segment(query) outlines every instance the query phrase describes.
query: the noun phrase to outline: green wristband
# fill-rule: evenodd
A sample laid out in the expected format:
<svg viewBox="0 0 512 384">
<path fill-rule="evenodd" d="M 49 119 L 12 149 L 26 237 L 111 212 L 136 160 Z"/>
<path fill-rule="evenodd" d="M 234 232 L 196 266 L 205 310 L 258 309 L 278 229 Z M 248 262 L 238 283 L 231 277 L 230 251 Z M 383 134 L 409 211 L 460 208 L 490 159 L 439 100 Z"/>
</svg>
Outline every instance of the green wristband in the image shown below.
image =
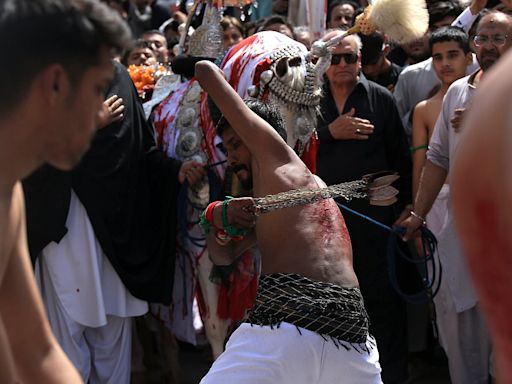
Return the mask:
<svg viewBox="0 0 512 384">
<path fill-rule="evenodd" d="M 429 146 L 427 145 L 420 145 L 422 146 L 411 147 L 410 150 L 411 154 L 412 154 L 421 149 L 425 149 L 428 150 Z"/>
<path fill-rule="evenodd" d="M 226 195 L 226 200 L 223 201 L 222 206 L 222 219 L 223 229 L 228 236 L 234 237 L 245 236 L 248 232 L 247 230 L 243 229 L 239 229 L 234 227 L 229 224 L 227 214 L 227 209 L 229 202 L 232 198 L 233 197 L 227 196 Z"/>
<path fill-rule="evenodd" d="M 203 210 L 200 216 L 199 226 L 200 225 L 206 235 L 209 234 L 213 226 L 212 225 L 206 218 L 206 210 L 207 209 Z"/>
</svg>

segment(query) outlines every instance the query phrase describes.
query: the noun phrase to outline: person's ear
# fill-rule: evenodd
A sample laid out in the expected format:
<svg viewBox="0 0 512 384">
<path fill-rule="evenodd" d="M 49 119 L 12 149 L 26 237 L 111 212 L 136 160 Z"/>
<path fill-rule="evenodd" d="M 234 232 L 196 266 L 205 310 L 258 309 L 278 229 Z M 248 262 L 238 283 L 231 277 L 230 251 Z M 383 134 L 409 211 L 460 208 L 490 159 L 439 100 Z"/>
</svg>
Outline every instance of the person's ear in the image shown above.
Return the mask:
<svg viewBox="0 0 512 384">
<path fill-rule="evenodd" d="M 467 54 L 466 52 L 466 66 L 470 66 L 473 62 L 473 56 L 472 52 L 468 52 Z"/>
<path fill-rule="evenodd" d="M 390 44 L 386 44 L 384 47 L 383 52 L 383 56 L 386 57 L 387 57 L 391 49 L 389 45 Z"/>
<path fill-rule="evenodd" d="M 56 103 L 59 99 L 66 95 L 70 85 L 68 76 L 66 72 L 63 67 L 59 64 L 52 64 L 43 70 L 41 74 L 41 85 L 43 94 L 45 98 L 48 102 L 52 104 Z"/>
</svg>

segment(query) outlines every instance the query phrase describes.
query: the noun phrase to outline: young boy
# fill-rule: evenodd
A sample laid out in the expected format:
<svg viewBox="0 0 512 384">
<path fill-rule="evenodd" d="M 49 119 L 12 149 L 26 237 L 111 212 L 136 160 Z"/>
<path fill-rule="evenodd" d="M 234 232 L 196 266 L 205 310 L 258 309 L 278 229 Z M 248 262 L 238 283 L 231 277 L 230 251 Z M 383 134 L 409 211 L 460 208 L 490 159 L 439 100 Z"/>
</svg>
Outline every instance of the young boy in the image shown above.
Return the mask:
<svg viewBox="0 0 512 384">
<path fill-rule="evenodd" d="M 442 105 L 443 98 L 451 84 L 456 80 L 465 76 L 467 66 L 472 63 L 472 56 L 469 45 L 467 34 L 458 28 L 449 26 L 438 30 L 431 35 L 430 42 L 434 69 L 441 83 L 439 88 L 433 96 L 426 100 L 420 102 L 416 105 L 413 116 L 413 133 L 412 146 L 411 150 L 413 155 L 413 196 L 415 196 L 418 189 L 419 180 L 422 168 L 425 162 L 428 145 L 431 136 Z"/>
</svg>

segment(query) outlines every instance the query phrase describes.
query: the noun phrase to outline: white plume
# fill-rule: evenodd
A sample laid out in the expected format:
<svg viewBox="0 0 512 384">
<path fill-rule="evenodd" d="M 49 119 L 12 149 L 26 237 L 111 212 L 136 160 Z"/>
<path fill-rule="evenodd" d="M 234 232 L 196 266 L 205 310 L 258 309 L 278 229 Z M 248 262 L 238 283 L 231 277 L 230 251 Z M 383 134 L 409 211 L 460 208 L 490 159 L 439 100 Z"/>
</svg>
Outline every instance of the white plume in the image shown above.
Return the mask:
<svg viewBox="0 0 512 384">
<path fill-rule="evenodd" d="M 391 40 L 401 44 L 417 39 L 424 35 L 428 28 L 429 18 L 425 0 L 373 0 L 369 18 L 371 23 L 377 27 L 377 29 L 387 34 Z"/>
</svg>

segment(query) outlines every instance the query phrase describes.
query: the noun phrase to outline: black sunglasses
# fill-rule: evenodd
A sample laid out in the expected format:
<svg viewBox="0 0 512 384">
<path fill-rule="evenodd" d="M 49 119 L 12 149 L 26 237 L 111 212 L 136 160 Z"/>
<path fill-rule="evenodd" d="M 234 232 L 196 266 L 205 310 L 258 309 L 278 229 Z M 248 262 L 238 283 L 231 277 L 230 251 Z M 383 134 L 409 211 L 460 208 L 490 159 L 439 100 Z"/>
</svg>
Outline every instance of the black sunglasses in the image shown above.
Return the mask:
<svg viewBox="0 0 512 384">
<path fill-rule="evenodd" d="M 352 64 L 356 63 L 358 58 L 358 54 L 354 53 L 346 53 L 342 54 L 333 54 L 331 58 L 331 65 L 338 65 L 340 62 L 342 58 L 343 58 L 346 64 Z"/>
</svg>

